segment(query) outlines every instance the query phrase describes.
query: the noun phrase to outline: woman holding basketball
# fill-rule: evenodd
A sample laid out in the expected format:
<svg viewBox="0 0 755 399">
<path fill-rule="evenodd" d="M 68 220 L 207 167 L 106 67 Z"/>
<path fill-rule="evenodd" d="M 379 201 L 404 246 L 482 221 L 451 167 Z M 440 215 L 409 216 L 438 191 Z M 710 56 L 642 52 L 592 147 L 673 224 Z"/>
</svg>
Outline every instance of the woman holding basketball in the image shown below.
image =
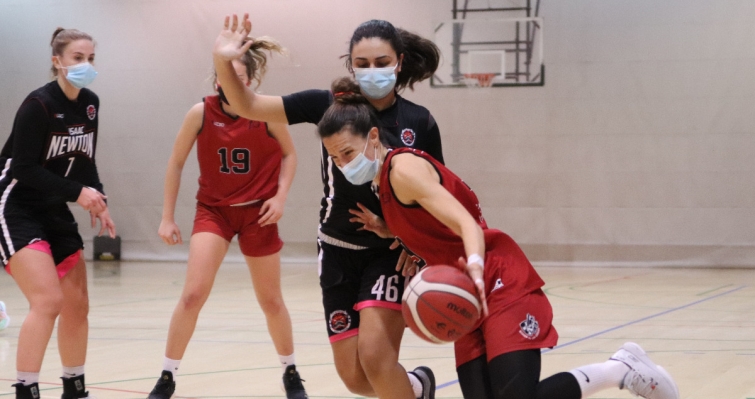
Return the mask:
<svg viewBox="0 0 755 399">
<path fill-rule="evenodd" d="M 6 271 L 10 273 L 29 302 L 30 310 L 23 322 L 19 334 L 16 365 L 17 372 L 16 399 L 39 398 L 39 374 L 46 349 L 57 320 L 57 339 L 63 370 L 63 399 L 86 398 L 89 393 L 85 390 L 84 373 L 88 336 L 88 300 L 86 268 L 82 252 L 83 242 L 67 202 L 75 202 L 91 214 L 92 227 L 100 220 L 101 226 L 100 235 L 105 231 L 115 238 L 115 226 L 110 216 L 95 162 L 96 145 L 98 141 L 99 97 L 86 87 L 98 75 L 93 66 L 95 45 L 91 36 L 75 29 L 57 28 L 52 37 L 52 72 L 55 79 L 28 95 L 17 112 L 11 133 L 0 155 L 0 164 L 3 168 L 0 185 L 3 195 L 0 210 L 4 233 L 0 239 L 0 254 Z"/>
<path fill-rule="evenodd" d="M 610 387 L 625 387 L 636 395 L 657 399 L 679 398 L 675 384 L 667 372 L 654 365 L 637 344 L 627 343 L 607 362 L 585 366 L 569 372 L 559 373 L 540 382 L 540 349 L 556 346 L 558 335 L 551 325 L 552 309 L 541 288 L 544 284 L 517 244 L 505 233 L 488 227 L 482 215 L 476 195 L 460 178 L 425 152 L 407 148 L 391 149 L 370 106 L 350 79 L 344 78 L 334 83 L 332 91 L 342 93 L 326 112 L 318 126 L 318 132 L 331 159 L 341 169 L 357 162 L 362 175 L 377 185 L 385 222 L 378 230 L 383 235 L 388 231 L 428 265 L 455 264 L 467 271 L 477 287 L 484 315 L 477 329 L 459 339 L 455 345 L 457 371 L 464 398 L 551 398 L 578 399 Z"/>
<path fill-rule="evenodd" d="M 190 109 L 178 133 L 166 173 L 163 215 L 158 233 L 167 245 L 182 244 L 181 232 L 173 219 L 183 166 L 196 141 L 200 172 L 196 214 L 189 249 L 188 269 L 182 296 L 174 311 L 169 329 L 162 374 L 150 395 L 149 399 L 169 399 L 175 390 L 175 375 L 196 326 L 198 316 L 211 291 L 214 280 L 232 239 L 236 234 L 250 272 L 255 294 L 266 318 L 268 329 L 283 368 L 283 383 L 288 399 L 306 399 L 307 395 L 295 366 L 294 345 L 290 316 L 283 300 L 280 283 L 280 253 L 283 243 L 279 237 L 277 223 L 282 215 L 286 198 L 295 174 L 297 160 L 292 140 L 285 124 L 268 124 L 239 117 L 237 109 L 229 104 L 216 80 L 218 95 L 206 97 Z M 266 69 L 266 52 L 283 51 L 278 44 L 266 38 L 250 39 L 251 46 L 239 59 L 232 62 L 233 74 L 246 86 L 259 85 Z"/>
<path fill-rule="evenodd" d="M 407 373 L 398 362 L 399 349 L 405 326 L 400 310 L 404 285 L 400 270 L 396 271 L 402 251 L 391 248 L 394 240 L 381 237 L 363 228 L 364 224 L 370 225 L 380 217 L 380 205 L 371 188 L 371 182 L 350 170 L 340 171 L 329 159 L 323 148 L 322 167 L 324 195 L 322 200 L 318 236 L 321 284 L 326 321 L 336 368 L 340 377 L 350 391 L 363 396 L 393 398 L 433 398 L 435 389 L 434 375 L 428 367 L 419 367 Z M 361 24 L 355 31 L 350 41 L 349 55 L 346 59 L 347 68 L 352 71 L 394 145 L 419 148 L 442 160 L 439 130 L 433 118 L 425 108 L 410 102 L 396 93 L 430 77 L 438 67 L 439 51 L 433 43 L 416 35 L 396 28 L 386 21 L 373 20 Z M 281 97 L 260 95 L 246 88 L 233 71 L 231 62 L 242 54 L 250 44 L 243 45 L 243 39 L 252 27 L 247 15 L 240 24 L 234 15 L 233 22 L 226 18 L 225 28 L 218 37 L 214 51 L 215 65 L 219 80 L 227 97 L 241 116 L 257 120 L 280 123 L 318 123 L 328 107 L 339 94 L 324 90 L 308 90 Z M 370 220 L 352 213 L 369 215 Z"/>
</svg>

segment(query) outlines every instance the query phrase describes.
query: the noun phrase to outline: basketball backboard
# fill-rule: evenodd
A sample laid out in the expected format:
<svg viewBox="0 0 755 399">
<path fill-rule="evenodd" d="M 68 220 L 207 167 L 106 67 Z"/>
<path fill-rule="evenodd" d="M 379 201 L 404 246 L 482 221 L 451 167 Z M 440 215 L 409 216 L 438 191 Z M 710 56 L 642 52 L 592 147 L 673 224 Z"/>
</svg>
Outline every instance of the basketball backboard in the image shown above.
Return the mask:
<svg viewBox="0 0 755 399">
<path fill-rule="evenodd" d="M 442 54 L 442 63 L 431 80 L 432 87 L 448 87 L 485 86 L 488 82 L 491 87 L 512 86 L 542 86 L 544 82 L 543 43 L 543 20 L 538 17 L 450 20 L 437 24 L 435 31 L 435 42 Z"/>
</svg>

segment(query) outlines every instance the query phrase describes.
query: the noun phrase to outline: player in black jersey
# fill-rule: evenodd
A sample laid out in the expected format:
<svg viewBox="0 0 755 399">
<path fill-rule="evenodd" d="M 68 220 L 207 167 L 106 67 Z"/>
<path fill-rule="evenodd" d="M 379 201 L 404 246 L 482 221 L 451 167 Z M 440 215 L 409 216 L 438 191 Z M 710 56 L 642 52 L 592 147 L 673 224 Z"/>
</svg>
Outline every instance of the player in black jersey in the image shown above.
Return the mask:
<svg viewBox="0 0 755 399">
<path fill-rule="evenodd" d="M 359 176 L 345 175 L 332 161 L 322 148 L 322 178 L 324 187 L 318 236 L 321 286 L 326 320 L 336 367 L 340 377 L 350 391 L 358 395 L 398 398 L 434 398 L 435 383 L 432 371 L 426 367 L 418 367 L 407 373 L 398 362 L 399 349 L 405 326 L 400 310 L 404 281 L 402 269 L 411 273 L 416 266 L 402 254 L 402 250 L 393 248 L 393 239 L 382 238 L 366 229 L 381 219 L 380 205 L 369 181 L 360 181 Z M 401 97 L 398 92 L 432 76 L 439 63 L 439 50 L 431 41 L 397 28 L 386 21 L 372 20 L 359 25 L 351 39 L 346 64 L 377 113 L 383 127 L 390 136 L 395 146 L 419 148 L 442 162 L 443 158 L 438 127 L 428 110 Z M 243 117 L 255 120 L 293 124 L 305 122 L 317 124 L 335 97 L 343 94 L 327 90 L 308 90 L 281 97 L 259 95 L 245 88 L 235 74 L 231 61 L 241 56 L 250 44 L 242 44 L 252 26 L 246 14 L 240 24 L 236 15 L 231 21 L 227 16 L 224 29 L 217 39 L 214 51 L 215 68 L 225 95 Z"/>
<path fill-rule="evenodd" d="M 18 110 L 11 133 L 0 155 L 0 187 L 3 199 L 0 203 L 0 224 L 4 233 L 0 237 L 0 256 L 7 272 L 11 274 L 30 304 L 30 310 L 21 327 L 18 341 L 16 399 L 39 398 L 38 380 L 44 354 L 57 319 L 58 346 L 63 367 L 63 399 L 88 398 L 83 379 L 88 335 L 88 301 L 86 269 L 82 253 L 83 244 L 75 220 L 66 202 L 76 202 L 91 214 L 92 227 L 100 220 L 100 235 L 105 231 L 115 238 L 115 226 L 109 214 L 95 162 L 99 106 L 97 94 L 85 88 L 96 76 L 92 63 L 94 59 L 94 43 L 91 36 L 78 30 L 57 28 L 51 42 L 54 80 L 29 94 Z"/>
</svg>

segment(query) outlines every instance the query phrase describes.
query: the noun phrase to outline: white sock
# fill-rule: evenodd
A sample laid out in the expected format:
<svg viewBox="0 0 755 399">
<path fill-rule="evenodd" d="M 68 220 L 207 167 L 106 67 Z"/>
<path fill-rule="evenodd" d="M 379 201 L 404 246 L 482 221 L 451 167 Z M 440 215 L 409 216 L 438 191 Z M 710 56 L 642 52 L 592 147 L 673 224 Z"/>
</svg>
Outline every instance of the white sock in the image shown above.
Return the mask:
<svg viewBox="0 0 755 399">
<path fill-rule="evenodd" d="M 66 378 L 71 378 L 79 376 L 84 374 L 84 365 L 80 366 L 74 367 L 67 367 L 63 366 L 63 377 Z"/>
<path fill-rule="evenodd" d="M 27 386 L 34 384 L 39 382 L 39 377 L 40 373 L 38 372 L 35 373 L 31 372 L 17 372 L 17 382 Z"/>
<path fill-rule="evenodd" d="M 629 370 L 629 366 L 619 361 L 613 360 L 609 360 L 605 362 L 581 366 L 569 372 L 576 377 L 582 393 L 582 398 L 588 397 L 600 391 L 607 389 L 620 387 L 621 384 L 626 374 Z"/>
<path fill-rule="evenodd" d="M 415 397 L 415 398 L 419 398 L 422 397 L 423 388 L 423 384 L 415 374 L 411 372 L 407 372 Z"/>
<path fill-rule="evenodd" d="M 285 372 L 286 368 L 291 365 L 295 365 L 295 353 L 289 354 L 291 355 L 285 356 L 279 355 L 279 359 L 282 366 L 283 371 Z"/>
<path fill-rule="evenodd" d="M 176 377 L 177 371 L 181 362 L 181 359 L 177 360 L 168 358 L 169 357 L 164 357 L 163 368 L 164 371 L 170 371 L 173 375 L 174 382 Z"/>
</svg>

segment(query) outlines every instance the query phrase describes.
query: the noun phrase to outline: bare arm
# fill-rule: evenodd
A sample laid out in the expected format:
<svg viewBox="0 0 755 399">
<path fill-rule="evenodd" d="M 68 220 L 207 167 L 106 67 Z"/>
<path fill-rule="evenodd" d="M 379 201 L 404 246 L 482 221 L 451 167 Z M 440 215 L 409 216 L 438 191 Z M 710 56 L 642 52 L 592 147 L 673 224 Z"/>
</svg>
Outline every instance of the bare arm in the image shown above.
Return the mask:
<svg viewBox="0 0 755 399">
<path fill-rule="evenodd" d="M 219 83 L 226 97 L 240 116 L 248 119 L 266 122 L 287 124 L 288 122 L 283 104 L 282 97 L 256 94 L 251 88 L 245 86 L 238 77 L 230 61 L 240 58 L 249 48 L 253 44 L 251 40 L 243 43 L 251 29 L 251 22 L 248 18 L 248 14 L 244 14 L 244 19 L 239 24 L 238 17 L 234 14 L 230 24 L 230 17 L 226 16 L 224 28 L 216 39 L 213 51 L 213 60 Z"/>
<path fill-rule="evenodd" d="M 264 203 L 260 211 L 261 217 L 258 223 L 262 226 L 275 223 L 282 217 L 285 202 L 295 175 L 297 164 L 297 156 L 291 136 L 285 124 L 268 124 L 268 132 L 280 143 L 282 154 L 281 169 L 279 177 L 277 194 L 275 196 Z"/>
<path fill-rule="evenodd" d="M 483 231 L 472 216 L 457 199 L 440 184 L 440 179 L 436 171 L 428 161 L 411 154 L 400 154 L 393 157 L 391 161 L 390 183 L 398 200 L 405 204 L 417 204 L 462 238 L 467 259 L 472 255 L 476 254 L 484 258 L 485 254 L 485 244 Z M 487 308 L 485 302 L 485 296 L 482 264 L 476 263 L 468 264 L 461 258 L 458 263 L 465 269 L 475 283 L 483 308 L 483 314 L 487 314 Z"/>
<path fill-rule="evenodd" d="M 170 245 L 178 243 L 182 243 L 180 232 L 174 220 L 175 207 L 179 190 L 182 171 L 186 160 L 196 140 L 198 132 L 201 128 L 203 119 L 204 107 L 204 103 L 197 103 L 188 112 L 178 133 L 174 145 L 173 150 L 166 169 L 164 188 L 164 200 L 161 224 L 158 233 L 163 240 Z"/>
</svg>

